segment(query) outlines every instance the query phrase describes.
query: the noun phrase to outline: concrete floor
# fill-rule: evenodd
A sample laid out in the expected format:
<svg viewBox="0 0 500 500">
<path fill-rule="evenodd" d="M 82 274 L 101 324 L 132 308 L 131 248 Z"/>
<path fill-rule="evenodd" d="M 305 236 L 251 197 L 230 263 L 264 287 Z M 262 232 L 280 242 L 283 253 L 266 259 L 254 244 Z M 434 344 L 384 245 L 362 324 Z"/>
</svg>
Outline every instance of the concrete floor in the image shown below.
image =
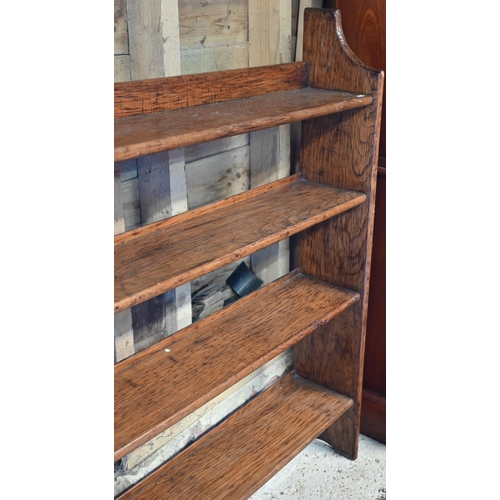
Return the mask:
<svg viewBox="0 0 500 500">
<path fill-rule="evenodd" d="M 337 454 L 323 441 L 315 440 L 252 496 L 250 500 L 290 499 L 311 500 L 328 500 L 332 499 L 345 500 L 386 500 L 386 446 L 361 434 L 359 444 L 358 457 L 356 461 L 349 460 Z"/>
</svg>

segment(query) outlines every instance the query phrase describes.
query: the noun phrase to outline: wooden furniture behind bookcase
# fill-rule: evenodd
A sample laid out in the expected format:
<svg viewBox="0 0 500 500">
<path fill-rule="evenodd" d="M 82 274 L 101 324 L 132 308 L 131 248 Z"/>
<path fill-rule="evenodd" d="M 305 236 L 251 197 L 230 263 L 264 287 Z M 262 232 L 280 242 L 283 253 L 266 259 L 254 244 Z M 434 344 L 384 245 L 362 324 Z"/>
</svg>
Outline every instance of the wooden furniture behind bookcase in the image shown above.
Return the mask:
<svg viewBox="0 0 500 500">
<path fill-rule="evenodd" d="M 115 85 L 115 162 L 301 120 L 300 173 L 249 191 L 115 237 L 115 314 L 294 234 L 296 268 L 282 278 L 147 349 L 115 364 L 115 462 L 290 347 L 295 346 L 295 369 L 168 462 L 120 495 L 119 499 L 246 499 L 315 438 L 321 437 L 338 452 L 354 460 L 357 456 L 371 247 L 383 72 L 364 66 L 344 41 L 339 10 L 308 9 L 305 14 L 303 62 L 245 69 L 121 83 Z"/>
</svg>

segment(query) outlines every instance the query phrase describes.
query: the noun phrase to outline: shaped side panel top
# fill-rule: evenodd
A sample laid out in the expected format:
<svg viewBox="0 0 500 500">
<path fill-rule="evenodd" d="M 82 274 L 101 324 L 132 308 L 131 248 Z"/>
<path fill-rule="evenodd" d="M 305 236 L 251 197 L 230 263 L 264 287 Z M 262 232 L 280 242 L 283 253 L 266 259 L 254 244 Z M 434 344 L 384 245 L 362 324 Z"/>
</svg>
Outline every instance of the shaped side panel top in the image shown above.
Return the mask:
<svg viewBox="0 0 500 500">
<path fill-rule="evenodd" d="M 380 92 L 383 81 L 383 72 L 369 67 L 359 60 L 349 47 L 345 38 L 341 22 L 341 14 L 340 10 L 314 9 L 305 9 L 304 26 L 304 55 L 303 59 L 311 63 L 310 74 L 310 86 L 320 88 L 372 94 L 376 98 L 380 98 Z"/>
</svg>

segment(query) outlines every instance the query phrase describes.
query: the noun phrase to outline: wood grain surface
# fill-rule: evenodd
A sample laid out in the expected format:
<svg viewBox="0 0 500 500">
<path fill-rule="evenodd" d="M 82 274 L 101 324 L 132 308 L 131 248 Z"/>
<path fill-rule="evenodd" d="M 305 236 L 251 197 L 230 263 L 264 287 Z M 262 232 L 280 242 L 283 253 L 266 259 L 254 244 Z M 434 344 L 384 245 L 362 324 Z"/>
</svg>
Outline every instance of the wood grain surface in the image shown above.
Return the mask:
<svg viewBox="0 0 500 500">
<path fill-rule="evenodd" d="M 156 471 L 120 496 L 117 500 L 158 500 L 167 498 L 171 500 L 202 499 L 235 500 L 248 498 L 317 436 L 325 428 L 346 411 L 353 404 L 350 399 L 296 376 L 288 376 L 281 380 L 177 457 L 163 465 Z"/>
<path fill-rule="evenodd" d="M 340 289 L 297 273 L 293 273 L 265 287 L 221 311 L 187 328 L 146 352 L 141 353 L 118 364 L 115 369 L 115 461 L 167 428 L 297 342 L 322 324 L 340 313 L 358 300 L 359 294 L 344 289 Z"/>
<path fill-rule="evenodd" d="M 239 42 L 247 41 L 248 35 L 248 0 L 215 0 L 194 2 L 190 0 L 174 0 L 179 10 L 179 30 L 182 47 L 199 47 L 203 49 L 212 46 L 227 46 Z"/>
<path fill-rule="evenodd" d="M 302 120 L 301 174 L 115 237 L 115 312 L 122 311 L 297 233 L 297 260 L 302 272 L 294 272 L 116 365 L 115 370 L 115 461 L 203 405 L 284 350 L 295 345 L 295 368 L 300 378 L 290 376 L 250 403 L 123 495 L 121 499 L 199 498 L 230 499 L 247 498 L 319 434 L 340 453 L 356 459 L 358 442 L 375 193 L 384 72 L 372 69 L 358 59 L 345 41 L 338 10 L 308 9 L 304 15 L 304 59 L 309 63 L 296 63 L 276 68 L 244 70 L 173 79 L 138 82 L 136 86 L 116 85 L 115 158 L 121 160 Z"/>
<path fill-rule="evenodd" d="M 288 0 L 248 0 L 249 30 L 248 34 L 249 50 L 249 67 L 256 67 L 272 64 L 288 63 L 292 61 L 291 46 L 292 2 Z M 255 131 L 249 134 L 250 144 L 250 187 L 253 188 L 285 177 L 290 175 L 290 124 Z M 287 239 L 259 251 L 251 256 L 251 270 L 267 284 L 287 272 L 290 268 L 289 261 L 289 240 Z"/>
<path fill-rule="evenodd" d="M 242 99 L 191 107 L 115 120 L 115 141 L 114 160 L 119 161 L 151 154 L 170 149 L 181 148 L 195 144 L 294 122 L 328 114 L 366 106 L 372 103 L 373 98 L 369 95 L 310 88 L 301 89 L 249 97 Z"/>
<path fill-rule="evenodd" d="M 370 265 L 373 233 L 374 205 L 381 112 L 381 99 L 383 83 L 383 72 L 366 66 L 354 55 L 345 41 L 339 11 L 309 9 L 305 11 L 304 59 L 311 61 L 310 78 L 312 86 L 369 94 L 373 96 L 373 103 L 364 108 L 316 118 L 302 123 L 300 152 L 302 172 L 306 178 L 320 183 L 363 192 L 367 197 L 367 202 L 347 213 L 308 229 L 298 235 L 297 258 L 298 265 L 304 273 L 334 284 L 360 292 L 361 300 L 347 311 L 298 344 L 295 350 L 295 365 L 300 375 L 351 397 L 355 402 L 354 406 L 328 429 L 323 436 L 338 452 L 352 458 L 356 458 L 358 441 Z"/>
<path fill-rule="evenodd" d="M 377 177 L 377 187 L 373 246 L 370 277 L 370 291 L 367 322 L 367 329 L 363 384 L 364 388 L 386 395 L 386 268 L 386 169 L 379 167 Z"/>
<path fill-rule="evenodd" d="M 352 50 L 363 62 L 372 67 L 382 70 L 386 73 L 386 0 L 336 0 L 336 8 L 342 12 L 342 26 L 347 42 Z M 385 93 L 386 85 L 384 85 L 380 136 L 379 159 L 385 162 L 386 154 L 386 104 Z M 380 160 L 378 166 L 386 166 Z"/>
<path fill-rule="evenodd" d="M 115 119 L 123 118 L 213 103 L 217 103 L 259 95 L 308 87 L 309 67 L 308 62 L 299 62 L 267 66 L 184 75 L 167 78 L 153 78 L 115 84 L 114 88 L 115 110 Z"/>
<path fill-rule="evenodd" d="M 137 230 L 115 238 L 115 313 L 126 309 L 246 256 L 322 221 L 363 203 L 366 195 L 306 181 L 297 176 L 293 176 L 233 197 L 229 200 L 203 207 L 153 225 L 152 229 Z"/>
<path fill-rule="evenodd" d="M 386 439 L 386 302 L 386 169 L 379 166 L 377 176 L 377 185 L 373 243 L 370 278 L 370 290 L 367 320 L 366 343 L 363 376 L 363 398 L 360 433 L 384 443 Z M 373 393 L 378 395 L 373 398 L 365 396 Z"/>
<path fill-rule="evenodd" d="M 127 21 L 127 4 L 126 0 L 114 0 L 114 52 L 115 56 L 120 55 L 128 55 L 129 53 L 128 26 Z"/>
<path fill-rule="evenodd" d="M 386 395 L 375 392 L 365 388 L 363 388 L 361 419 L 360 429 L 361 427 L 361 433 L 386 445 Z"/>
<path fill-rule="evenodd" d="M 376 194 L 373 245 L 370 279 L 370 293 L 368 309 L 363 384 L 363 399 L 360 430 L 362 434 L 385 443 L 386 348 L 386 250 L 385 246 L 386 188 L 385 168 L 386 164 L 386 91 L 387 85 L 386 62 L 386 0 L 336 0 L 336 7 L 342 12 L 342 24 L 346 39 L 354 53 L 364 62 L 372 67 L 384 70 L 385 78 L 382 111 Z M 378 396 L 372 399 L 365 396 L 366 391 L 370 394 L 373 390 Z"/>
</svg>

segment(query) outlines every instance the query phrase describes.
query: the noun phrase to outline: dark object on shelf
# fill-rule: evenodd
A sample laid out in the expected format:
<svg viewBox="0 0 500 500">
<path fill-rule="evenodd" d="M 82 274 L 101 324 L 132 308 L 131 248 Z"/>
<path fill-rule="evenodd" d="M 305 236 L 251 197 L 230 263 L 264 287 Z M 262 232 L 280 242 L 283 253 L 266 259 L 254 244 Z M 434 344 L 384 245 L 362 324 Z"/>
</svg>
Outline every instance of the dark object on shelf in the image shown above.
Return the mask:
<svg viewBox="0 0 500 500">
<path fill-rule="evenodd" d="M 229 303 L 239 298 L 229 286 L 220 287 L 214 282 L 197 291 L 192 298 L 192 322 L 197 321 L 221 309 Z"/>
<path fill-rule="evenodd" d="M 236 294 L 242 297 L 258 289 L 264 282 L 254 274 L 247 266 L 244 261 L 242 262 L 227 279 L 226 282 Z"/>
</svg>

